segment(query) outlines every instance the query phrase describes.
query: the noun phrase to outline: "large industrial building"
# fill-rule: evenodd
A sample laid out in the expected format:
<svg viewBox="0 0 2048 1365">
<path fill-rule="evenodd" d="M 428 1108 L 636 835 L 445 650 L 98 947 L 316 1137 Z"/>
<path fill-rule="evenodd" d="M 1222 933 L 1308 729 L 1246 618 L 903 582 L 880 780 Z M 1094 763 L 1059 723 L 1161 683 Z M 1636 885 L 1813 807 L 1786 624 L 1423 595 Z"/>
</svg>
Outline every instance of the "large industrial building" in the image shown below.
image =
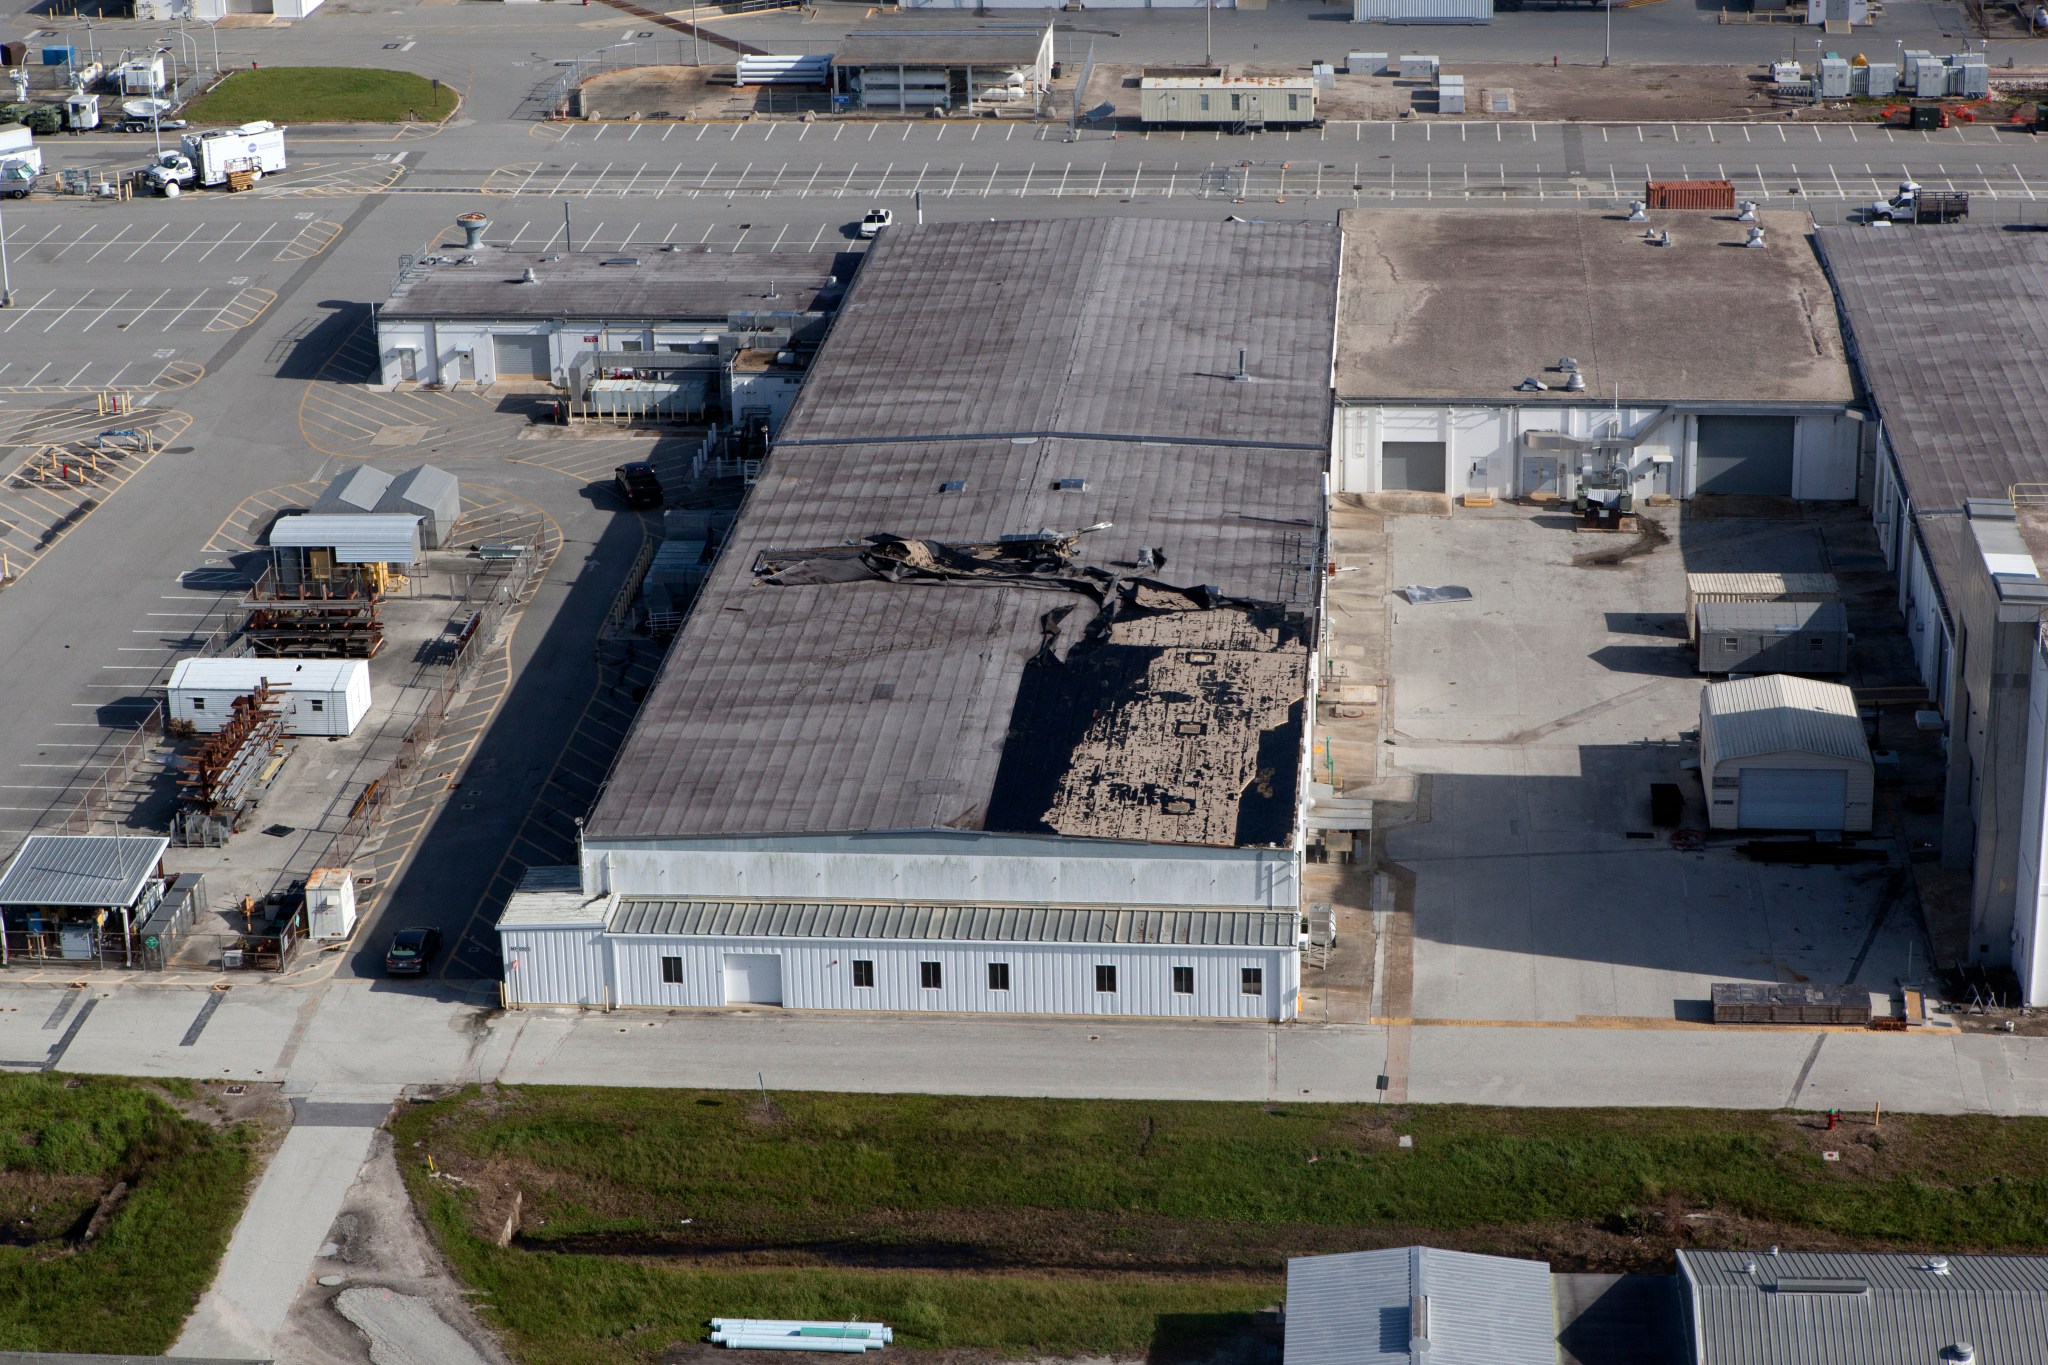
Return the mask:
<svg viewBox="0 0 2048 1365">
<path fill-rule="evenodd" d="M 499 925 L 509 1003 L 785 1007 L 1274 1018 L 1296 1012 L 1308 718 L 1313 714 L 1337 237 L 1329 226 L 1099 219 L 896 227 L 873 250 L 585 826 L 579 871 L 545 875 L 514 897 Z"/>
<path fill-rule="evenodd" d="M 1989 967 L 2011 966 L 2024 1004 L 2048 1004 L 2048 744 L 2048 648 L 2041 640 L 2048 595 L 2048 530 L 2042 518 L 2048 477 L 2048 403 L 2024 339 L 2048 332 L 2048 238 L 1996 228 L 1898 232 L 1826 229 L 1818 237 L 1839 296 L 1850 345 L 1869 387 L 1878 441 L 1870 506 L 1922 677 L 1946 728 L 1948 765 L 1941 856 L 1946 868 L 1970 871 L 1968 960 Z"/>
<path fill-rule="evenodd" d="M 1635 495 L 1736 494 L 1846 501 L 1857 497 L 1861 425 L 1850 409 L 1856 395 L 1829 287 L 1810 242 L 1811 219 L 1803 213 L 1760 213 L 1764 246 L 1745 250 L 1748 225 L 1704 213 L 1660 214 L 1648 226 L 1612 212 L 1461 209 L 1354 209 L 1343 212 L 1344 260 L 1336 349 L 1333 491 L 1355 493 L 1409 491 L 1480 497 L 1572 497 L 1588 464 L 1625 463 Z M 1645 240 L 1651 229 L 1669 232 L 1668 246 Z"/>
</svg>

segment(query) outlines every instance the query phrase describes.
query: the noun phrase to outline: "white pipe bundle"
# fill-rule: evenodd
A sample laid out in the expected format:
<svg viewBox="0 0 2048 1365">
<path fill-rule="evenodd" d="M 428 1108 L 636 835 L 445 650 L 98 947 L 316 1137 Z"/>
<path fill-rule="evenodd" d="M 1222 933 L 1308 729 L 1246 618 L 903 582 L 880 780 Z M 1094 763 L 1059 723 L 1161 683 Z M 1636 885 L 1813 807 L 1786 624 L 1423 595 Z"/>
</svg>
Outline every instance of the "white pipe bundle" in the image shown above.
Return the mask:
<svg viewBox="0 0 2048 1365">
<path fill-rule="evenodd" d="M 713 1318 L 711 1341 L 731 1349 L 767 1349 L 820 1351 L 836 1353 L 860 1353 L 880 1349 L 893 1339 L 893 1331 L 884 1324 L 875 1323 Z"/>
</svg>

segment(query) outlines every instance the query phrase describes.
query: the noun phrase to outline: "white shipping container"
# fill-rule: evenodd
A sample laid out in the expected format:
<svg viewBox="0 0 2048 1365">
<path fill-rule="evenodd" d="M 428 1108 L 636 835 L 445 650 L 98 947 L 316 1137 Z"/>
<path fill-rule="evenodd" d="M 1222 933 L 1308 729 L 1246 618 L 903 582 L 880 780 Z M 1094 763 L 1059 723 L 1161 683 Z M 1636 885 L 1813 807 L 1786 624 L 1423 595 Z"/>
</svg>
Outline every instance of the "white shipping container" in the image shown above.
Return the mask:
<svg viewBox="0 0 2048 1365">
<path fill-rule="evenodd" d="M 1471 25 L 1491 24 L 1493 17 L 1493 0 L 1354 0 L 1354 22 L 1379 22 L 1394 25 Z"/>
<path fill-rule="evenodd" d="M 170 720 L 189 722 L 198 734 L 218 733 L 236 698 L 250 695 L 265 681 L 280 694 L 279 709 L 287 735 L 344 736 L 354 732 L 373 704 L 368 663 L 364 660 L 217 658 L 184 659 L 175 666 L 167 688 L 167 708 Z"/>
</svg>

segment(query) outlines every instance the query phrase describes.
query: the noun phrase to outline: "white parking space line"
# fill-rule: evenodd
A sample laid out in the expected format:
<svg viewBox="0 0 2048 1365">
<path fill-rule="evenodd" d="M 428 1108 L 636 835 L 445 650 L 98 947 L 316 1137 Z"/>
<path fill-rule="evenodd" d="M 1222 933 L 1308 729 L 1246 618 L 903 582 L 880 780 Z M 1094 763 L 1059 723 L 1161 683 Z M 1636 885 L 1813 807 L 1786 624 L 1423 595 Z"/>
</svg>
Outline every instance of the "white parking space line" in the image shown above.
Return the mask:
<svg viewBox="0 0 2048 1365">
<path fill-rule="evenodd" d="M 131 250 L 125 260 L 132 261 L 136 255 L 153 244 L 160 235 L 170 226 L 166 223 L 160 223 L 152 234 Z"/>
<path fill-rule="evenodd" d="M 232 240 L 233 230 L 232 226 L 224 231 L 222 237 L 217 241 L 210 243 L 197 259 L 203 264 L 215 249 L 227 244 Z"/>
<path fill-rule="evenodd" d="M 5 330 L 10 332 L 50 298 L 56 292 L 52 290 L 47 292 L 26 309 L 21 310 L 19 315 L 10 319 Z"/>
<path fill-rule="evenodd" d="M 58 325 L 64 318 L 90 298 L 95 291 L 89 288 L 77 301 L 64 309 L 43 328 L 46 333 Z"/>
<path fill-rule="evenodd" d="M 133 290 L 124 290 L 109 305 L 96 315 L 80 329 L 81 333 L 90 331 L 92 327 L 119 306 L 122 300 L 126 299 Z"/>
<path fill-rule="evenodd" d="M 166 333 L 181 320 L 192 308 L 196 307 L 209 291 L 201 290 L 191 302 L 174 314 L 161 330 Z"/>
<path fill-rule="evenodd" d="M 99 255 L 118 243 L 129 230 L 132 225 L 124 224 L 107 242 L 101 245 L 85 258 L 87 262 L 95 261 Z"/>
<path fill-rule="evenodd" d="M 242 253 L 235 258 L 238 263 L 267 238 L 274 225 L 265 225 L 256 238 Z"/>
</svg>

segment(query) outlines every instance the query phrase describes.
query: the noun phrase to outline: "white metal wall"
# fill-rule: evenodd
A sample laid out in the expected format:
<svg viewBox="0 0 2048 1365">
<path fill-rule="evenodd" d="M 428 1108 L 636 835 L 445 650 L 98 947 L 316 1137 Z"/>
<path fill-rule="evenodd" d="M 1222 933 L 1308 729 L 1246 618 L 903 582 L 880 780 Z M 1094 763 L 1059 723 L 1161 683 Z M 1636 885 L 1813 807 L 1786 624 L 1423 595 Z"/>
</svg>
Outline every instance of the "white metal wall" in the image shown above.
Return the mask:
<svg viewBox="0 0 2048 1365">
<path fill-rule="evenodd" d="M 670 938 L 654 935 L 606 935 L 587 950 L 586 969 L 602 992 L 607 975 L 614 1004 L 639 1007 L 713 1007 L 725 1005 L 723 964 L 726 953 L 777 955 L 782 961 L 783 1006 L 792 1009 L 1209 1018 L 1292 1018 L 1298 1010 L 1299 971 L 1297 950 L 1191 948 L 1151 945 L 993 944 L 800 940 L 769 938 Z M 1172 967 L 1195 967 L 1195 993 L 1177 996 L 1172 990 Z M 987 968 L 992 961 L 1010 965 L 1010 990 L 990 991 Z M 1243 995 L 1239 970 L 1250 967 L 1263 971 L 1263 995 Z M 1115 966 L 1117 991 L 1106 993 L 1095 990 L 1095 967 Z M 874 962 L 874 987 L 854 987 L 852 962 Z M 922 988 L 920 963 L 940 963 L 942 986 L 934 991 Z M 662 980 L 662 958 L 680 958 L 683 981 L 671 984 Z"/>
<path fill-rule="evenodd" d="M 586 838 L 582 853 L 584 887 L 629 896 L 731 897 L 756 900 L 924 902 L 966 904 L 1158 905 L 1195 908 L 1294 909 L 1299 905 L 1297 858 L 1290 849 L 1170 850 L 1148 845 L 1055 839 L 1001 839 L 964 835 L 929 849 L 891 848 L 884 838 L 753 840 L 750 847 L 630 846 Z"/>
<path fill-rule="evenodd" d="M 520 928 L 501 930 L 500 943 L 507 1005 L 603 1006 L 610 1003 L 602 929 L 593 925 L 562 929 Z"/>
<path fill-rule="evenodd" d="M 1523 432 L 1558 432 L 1581 438 L 1609 435 L 1617 429 L 1617 415 L 1613 407 L 1549 405 L 1465 405 L 1413 406 L 1339 404 L 1333 428 L 1332 480 L 1336 492 L 1381 493 L 1380 448 L 1384 441 L 1440 441 L 1446 444 L 1445 492 L 1453 496 L 1472 493 L 1504 498 L 1535 493 L 1534 459 L 1557 459 L 1565 476 L 1557 490 L 1562 497 L 1572 496 L 1571 477 L 1580 462 L 1572 452 L 1536 452 L 1520 444 Z M 1636 493 L 1690 496 L 1694 485 L 1695 418 L 1654 405 L 1619 408 L 1619 431 L 1641 438 L 1635 452 Z M 1813 500 L 1848 500 L 1856 497 L 1857 425 L 1836 413 L 1816 413 L 1796 417 L 1793 496 Z"/>
<path fill-rule="evenodd" d="M 2037 640 L 2030 673 L 2022 813 L 2018 829 L 2019 857 L 2015 880 L 2015 899 L 2012 935 L 2012 964 L 2022 992 L 2022 1003 L 2033 1007 L 2048 1002 L 2048 926 L 2048 791 L 2048 693 L 2048 649 Z"/>
</svg>

